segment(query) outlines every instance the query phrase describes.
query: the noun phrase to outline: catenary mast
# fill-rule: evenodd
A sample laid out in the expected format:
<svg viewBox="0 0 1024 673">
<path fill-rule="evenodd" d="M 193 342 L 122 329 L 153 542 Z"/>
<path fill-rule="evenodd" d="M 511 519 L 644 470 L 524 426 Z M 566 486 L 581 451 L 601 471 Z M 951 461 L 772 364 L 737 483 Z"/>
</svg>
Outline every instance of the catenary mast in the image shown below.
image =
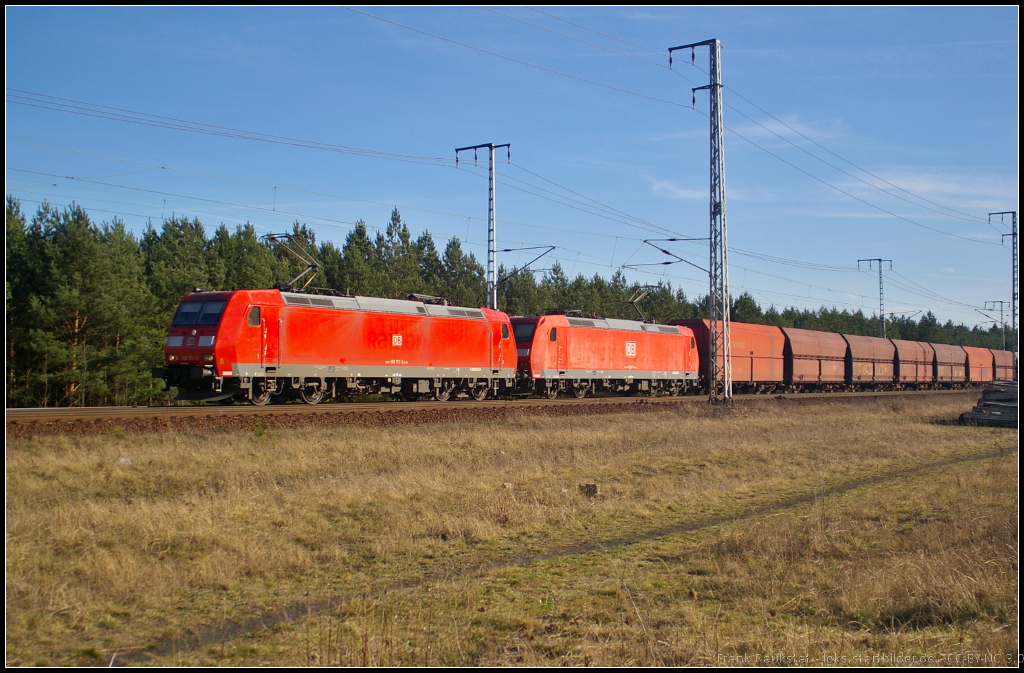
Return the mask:
<svg viewBox="0 0 1024 673">
<path fill-rule="evenodd" d="M 719 39 L 712 40 L 669 48 L 670 68 L 672 64 L 672 52 L 682 49 L 690 49 L 692 63 L 696 47 L 709 46 L 710 57 L 709 84 L 692 90 L 708 90 L 710 100 L 710 225 L 709 316 L 709 404 L 732 404 L 730 305 L 728 274 L 726 190 L 724 155 L 724 130 Z"/>
</svg>

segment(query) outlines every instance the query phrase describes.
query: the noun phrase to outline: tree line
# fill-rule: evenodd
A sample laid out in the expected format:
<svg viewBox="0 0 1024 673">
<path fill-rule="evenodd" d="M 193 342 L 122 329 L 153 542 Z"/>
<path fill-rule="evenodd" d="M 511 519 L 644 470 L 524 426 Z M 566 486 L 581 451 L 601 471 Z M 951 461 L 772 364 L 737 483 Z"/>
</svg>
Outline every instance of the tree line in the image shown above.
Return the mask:
<svg viewBox="0 0 1024 673">
<path fill-rule="evenodd" d="M 222 223 L 210 237 L 200 220 L 174 216 L 157 227 L 149 225 L 139 239 L 119 219 L 96 224 L 81 206 L 59 209 L 44 203 L 29 220 L 14 197 L 6 197 L 6 301 L 7 325 L 6 382 L 7 406 L 70 406 L 160 404 L 169 402 L 173 394 L 150 376 L 150 368 L 161 366 L 164 337 L 181 297 L 198 287 L 208 290 L 267 288 L 287 283 L 306 268 L 278 244 L 260 240 L 252 224 L 238 225 L 233 232 Z M 429 232 L 414 238 L 396 208 L 384 228 L 372 238 L 364 221 L 356 224 L 340 248 L 331 242 L 318 243 L 311 229 L 297 221 L 289 232 L 296 242 L 317 258 L 320 268 L 309 287 L 349 294 L 402 298 L 414 293 L 445 297 L 454 305 L 479 307 L 487 304 L 485 270 L 473 254 L 465 252 L 458 237 L 449 240 L 440 254 Z M 706 296 L 689 297 L 666 282 L 641 288 L 621 274 L 569 277 L 557 262 L 539 276 L 531 270 L 500 267 L 499 306 L 512 315 L 538 315 L 556 309 L 575 309 L 594 316 L 634 319 L 640 316 L 660 322 L 706 316 Z M 842 310 L 763 309 L 745 292 L 733 301 L 732 316 L 737 321 L 865 335 L 879 334 L 878 317 Z M 999 330 L 939 323 L 930 311 L 916 322 L 905 317 L 887 321 L 887 335 L 894 338 L 999 348 Z M 630 299 L 646 289 L 647 295 L 633 306 Z"/>
</svg>

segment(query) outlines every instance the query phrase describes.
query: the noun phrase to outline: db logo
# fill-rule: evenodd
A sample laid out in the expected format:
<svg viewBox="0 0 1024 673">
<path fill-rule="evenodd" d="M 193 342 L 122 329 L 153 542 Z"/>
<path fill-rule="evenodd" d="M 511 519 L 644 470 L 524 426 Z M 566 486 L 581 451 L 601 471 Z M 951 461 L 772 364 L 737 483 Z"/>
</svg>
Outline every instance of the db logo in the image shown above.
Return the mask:
<svg viewBox="0 0 1024 673">
<path fill-rule="evenodd" d="M 636 357 L 636 342 L 625 342 L 625 353 L 626 357 Z"/>
<path fill-rule="evenodd" d="M 393 334 L 392 337 L 392 342 L 393 346 L 403 346 L 403 336 L 400 334 Z"/>
<path fill-rule="evenodd" d="M 189 346 L 194 346 L 195 344 L 195 338 L 193 337 L 188 337 L 186 340 L 186 345 Z"/>
</svg>

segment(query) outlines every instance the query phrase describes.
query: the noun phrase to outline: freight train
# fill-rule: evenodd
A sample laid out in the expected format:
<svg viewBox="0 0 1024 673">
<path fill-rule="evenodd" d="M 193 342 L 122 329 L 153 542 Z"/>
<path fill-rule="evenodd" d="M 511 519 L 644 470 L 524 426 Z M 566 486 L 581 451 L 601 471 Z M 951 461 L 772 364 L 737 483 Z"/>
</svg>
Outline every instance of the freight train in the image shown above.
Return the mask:
<svg viewBox="0 0 1024 673">
<path fill-rule="evenodd" d="M 864 336 L 840 334 L 793 328 L 731 322 L 730 327 L 731 344 L 730 353 L 732 381 L 735 392 L 764 393 L 777 392 L 885 390 L 960 388 L 997 380 L 1013 380 L 1015 376 L 1015 355 L 1011 351 Z M 702 381 L 707 375 L 710 322 L 706 320 L 678 320 L 671 323 L 690 328 L 697 335 Z"/>
<path fill-rule="evenodd" d="M 435 399 L 573 395 L 580 398 L 597 393 L 673 395 L 701 392 L 707 380 L 708 321 L 674 321 L 669 325 L 581 316 L 570 311 L 524 319 L 491 309 L 450 306 L 440 299 L 420 296 L 409 300 L 306 294 L 275 289 L 190 293 L 179 303 L 164 345 L 164 366 L 153 370 L 153 376 L 178 389 L 177 400 L 220 402 L 243 400 L 259 405 L 299 398 L 312 405 L 331 398 L 347 399 L 356 394 L 389 394 L 408 399 L 431 397 Z M 954 387 L 1015 377 L 1013 352 L 732 323 L 732 378 L 736 390 L 753 392 Z"/>
</svg>

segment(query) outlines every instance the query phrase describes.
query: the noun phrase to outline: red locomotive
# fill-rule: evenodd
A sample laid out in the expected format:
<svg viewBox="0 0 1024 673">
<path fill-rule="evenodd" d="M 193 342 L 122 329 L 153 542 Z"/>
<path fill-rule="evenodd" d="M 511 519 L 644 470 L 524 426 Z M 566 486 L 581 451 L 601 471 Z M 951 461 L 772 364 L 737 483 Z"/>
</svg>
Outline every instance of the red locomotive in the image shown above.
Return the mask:
<svg viewBox="0 0 1024 673">
<path fill-rule="evenodd" d="M 677 395 L 696 388 L 699 368 L 697 347 L 693 332 L 689 328 L 626 320 L 588 318 L 554 314 L 533 318 L 512 318 L 518 354 L 517 391 L 521 394 L 542 394 L 553 399 L 563 392 L 570 392 L 580 399 L 593 392 L 618 392 Z"/>
<path fill-rule="evenodd" d="M 177 310 L 165 344 L 165 366 L 153 373 L 179 389 L 178 400 L 218 401 L 245 397 L 258 406 L 297 395 L 312 405 L 327 397 L 343 397 L 355 393 L 389 393 L 412 397 L 427 393 L 442 401 L 462 392 L 480 400 L 512 389 L 516 368 L 516 349 L 508 316 L 498 311 L 437 305 L 424 302 L 361 297 L 315 295 L 275 290 L 248 290 L 228 292 L 195 292 L 185 296 Z"/>
</svg>

